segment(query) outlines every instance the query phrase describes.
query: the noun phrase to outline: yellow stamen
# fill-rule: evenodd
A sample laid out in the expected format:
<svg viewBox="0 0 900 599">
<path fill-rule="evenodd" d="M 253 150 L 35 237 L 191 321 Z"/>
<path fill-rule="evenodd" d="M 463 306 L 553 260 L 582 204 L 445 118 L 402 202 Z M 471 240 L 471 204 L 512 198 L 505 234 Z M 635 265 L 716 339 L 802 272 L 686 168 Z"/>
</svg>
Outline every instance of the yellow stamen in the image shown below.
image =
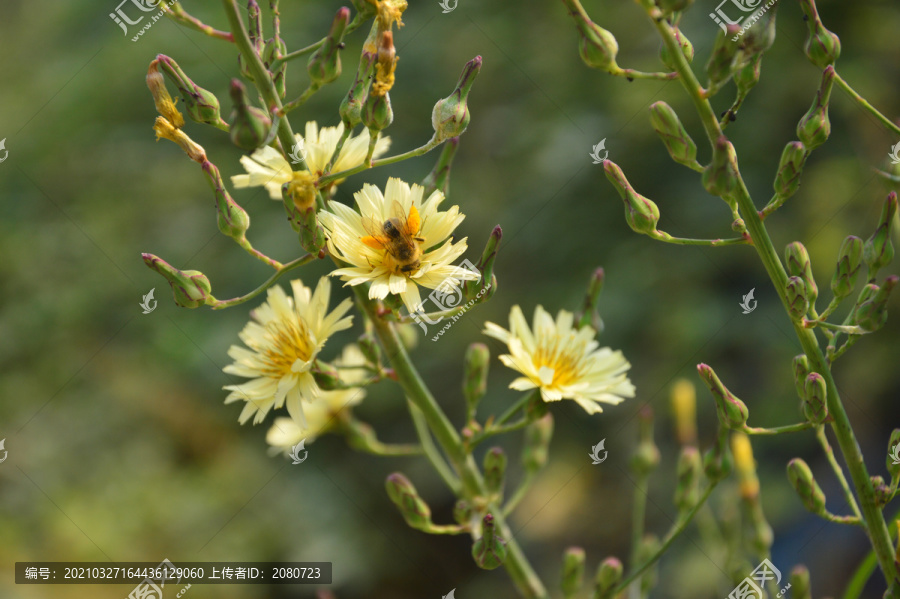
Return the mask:
<svg viewBox="0 0 900 599">
<path fill-rule="evenodd" d="M 310 339 L 310 335 L 305 323 L 301 318 L 295 321 L 282 320 L 270 322 L 266 327 L 267 348 L 259 348 L 262 359 L 267 363 L 262 370 L 266 375 L 280 377 L 291 373 L 293 365 L 298 359 L 306 362 L 313 356 L 313 349 Z"/>
</svg>

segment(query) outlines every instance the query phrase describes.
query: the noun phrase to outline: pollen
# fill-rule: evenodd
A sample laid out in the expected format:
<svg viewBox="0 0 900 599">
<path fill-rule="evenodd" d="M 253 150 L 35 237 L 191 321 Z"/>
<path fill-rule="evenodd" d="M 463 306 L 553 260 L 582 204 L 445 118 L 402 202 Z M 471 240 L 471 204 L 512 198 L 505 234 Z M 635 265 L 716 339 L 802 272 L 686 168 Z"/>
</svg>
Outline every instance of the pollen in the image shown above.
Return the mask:
<svg viewBox="0 0 900 599">
<path fill-rule="evenodd" d="M 313 355 L 314 349 L 310 342 L 310 334 L 308 328 L 303 320 L 299 319 L 294 321 L 282 320 L 269 322 L 266 327 L 265 337 L 267 341 L 267 347 L 260 348 L 262 361 L 266 364 L 261 371 L 267 376 L 279 377 L 290 374 L 293 366 L 298 359 L 307 363 Z"/>
</svg>

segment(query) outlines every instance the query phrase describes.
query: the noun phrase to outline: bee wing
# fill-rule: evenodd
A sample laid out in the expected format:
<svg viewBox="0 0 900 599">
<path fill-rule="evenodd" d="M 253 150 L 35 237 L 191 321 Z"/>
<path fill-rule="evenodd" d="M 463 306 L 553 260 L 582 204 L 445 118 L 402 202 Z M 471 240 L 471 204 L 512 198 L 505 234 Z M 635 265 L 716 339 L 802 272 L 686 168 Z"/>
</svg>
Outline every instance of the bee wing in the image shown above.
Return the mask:
<svg viewBox="0 0 900 599">
<path fill-rule="evenodd" d="M 363 216 L 361 222 L 363 229 L 369 234 L 359 239 L 361 242 L 367 246 L 377 250 L 381 250 L 385 249 L 389 246 L 390 240 L 383 235 L 383 224 L 370 217 Z"/>
<path fill-rule="evenodd" d="M 401 232 L 405 237 L 413 237 L 417 235 L 421 227 L 421 219 L 418 210 L 415 205 L 411 205 L 409 212 L 405 211 L 399 201 L 394 200 L 391 207 L 391 217 L 399 220 L 403 225 Z"/>
</svg>

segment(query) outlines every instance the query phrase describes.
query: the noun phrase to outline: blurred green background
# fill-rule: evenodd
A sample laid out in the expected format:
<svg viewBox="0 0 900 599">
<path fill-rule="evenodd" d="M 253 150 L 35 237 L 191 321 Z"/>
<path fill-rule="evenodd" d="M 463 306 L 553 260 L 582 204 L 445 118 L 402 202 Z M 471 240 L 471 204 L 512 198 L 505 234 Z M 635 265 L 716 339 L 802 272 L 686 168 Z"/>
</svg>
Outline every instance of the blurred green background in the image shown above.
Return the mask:
<svg viewBox="0 0 900 599">
<path fill-rule="evenodd" d="M 15 586 L 12 564 L 25 560 L 136 561 L 333 561 L 336 597 L 438 598 L 455 588 L 458 598 L 514 596 L 505 572 L 477 570 L 466 537 L 433 537 L 408 529 L 382 489 L 386 475 L 400 469 L 412 479 L 441 522 L 450 522 L 453 498 L 422 458 L 384 459 L 356 453 L 335 435 L 319 438 L 302 467 L 266 455 L 265 426 L 238 426 L 239 405 L 223 406 L 227 352 L 256 302 L 223 311 L 178 309 L 162 279 L 143 265 L 140 252 L 154 252 L 178 267 L 204 271 L 219 298 L 242 295 L 270 274 L 216 230 L 213 198 L 199 170 L 174 144 L 153 142 L 154 106 L 144 82 L 145 68 L 157 53 L 167 54 L 227 106 L 229 79 L 238 75 L 235 48 L 162 19 L 135 42 L 109 19 L 117 0 L 27 2 L 5 0 L 0 25 L 0 132 L 10 156 L 0 166 L 0 399 L 0 432 L 10 456 L 0 467 L 0 597 L 119 598 L 131 591 L 127 586 Z M 627 557 L 634 486 L 627 462 L 636 442 L 636 415 L 644 404 L 655 408 L 662 463 L 651 483 L 647 529 L 662 536 L 676 516 L 671 499 L 677 454 L 668 402 L 672 382 L 706 361 L 749 406 L 752 425 L 771 426 L 796 422 L 799 410 L 789 362 L 800 346 L 756 255 L 749 246 L 703 249 L 668 246 L 631 233 L 624 221 L 621 201 L 587 153 L 601 140 L 638 190 L 659 203 L 663 231 L 691 237 L 729 236 L 730 214 L 723 203 L 703 192 L 698 175 L 673 163 L 649 125 L 647 106 L 658 99 L 671 103 L 698 142 L 701 163 L 710 157 L 698 120 L 678 82 L 626 81 L 589 70 L 578 59 L 574 27 L 561 2 L 462 1 L 445 15 L 436 1 L 415 1 L 395 39 L 400 59 L 393 91 L 392 154 L 419 146 L 431 137 L 430 114 L 434 101 L 451 93 L 464 62 L 480 54 L 485 63 L 470 97 L 472 120 L 454 163 L 449 200 L 468 216 L 457 232 L 468 239 L 474 261 L 494 224 L 504 227 L 496 296 L 466 315 L 436 342 L 421 335 L 413 358 L 455 424 L 462 425 L 461 360 L 467 343 L 486 340 L 495 356 L 483 415 L 500 412 L 518 396 L 506 387 L 515 376 L 495 359 L 505 348 L 479 334 L 486 319 L 506 325 L 510 306 L 576 309 L 592 270 L 605 267 L 602 344 L 625 351 L 638 397 L 590 418 L 568 401 L 552 407 L 557 426 L 549 464 L 510 522 L 545 584 L 556 589 L 561 552 L 571 544 L 586 548 L 589 578 L 602 557 Z M 896 140 L 836 86 L 831 107 L 832 137 L 808 162 L 799 193 L 767 223 L 778 249 L 796 239 L 808 245 L 824 304 L 838 245 L 846 234 L 869 236 L 888 190 L 872 168 L 891 168 L 886 155 Z M 835 512 L 849 512 L 812 434 L 754 439 L 766 514 L 775 531 L 773 562 L 785 574 L 799 562 L 812 570 L 814 596 L 836 596 L 869 547 L 860 529 L 825 524 L 805 512 L 785 479 L 785 463 L 797 455 L 809 461 Z M 807 28 L 795 1 L 778 2 L 778 39 L 763 60 L 762 79 L 728 131 L 757 207 L 767 202 L 781 150 L 814 96 L 820 74 L 802 53 Z M 821 18 L 844 42 L 838 71 L 891 118 L 900 115 L 900 9 L 895 2 L 820 3 Z M 887 440 L 898 416 L 897 319 L 893 315 L 884 330 L 863 340 L 836 365 L 835 375 L 871 473 L 883 475 Z M 723 597 L 734 587 L 720 556 L 706 550 L 692 527 L 662 561 L 656 597 Z M 633 2 L 586 1 L 588 13 L 618 36 L 621 66 L 657 71 L 659 39 Z M 284 262 L 300 254 L 280 206 L 255 189 L 233 192 L 254 220 L 248 235 L 257 248 Z M 415 438 L 396 385 L 380 383 L 356 412 L 390 442 Z M 291 116 L 295 132 L 308 120 L 337 125 L 337 106 L 352 80 L 365 29 L 347 39 L 343 76 Z M 324 36 L 338 2 L 282 2 L 283 35 L 290 51 Z M 420 182 L 438 155 L 433 154 L 355 176 L 337 194 L 346 203 L 365 181 L 383 185 L 389 175 Z M 240 172 L 239 152 L 220 131 L 188 122 L 186 129 L 227 177 Z M 696 48 L 695 70 L 702 71 L 715 33 L 712 2 L 697 2 L 681 26 Z M 193 586 L 186 595 L 201 598 L 312 597 L 311 587 Z M 698 392 L 701 446 L 709 446 L 716 422 L 711 397 Z M 228 26 L 218 3 L 186 1 L 185 9 L 218 28 Z M 301 60 L 288 66 L 289 100 L 305 89 L 307 75 Z M 511 457 L 509 488 L 518 481 L 519 436 L 500 441 Z M 331 358 L 361 331 L 358 317 L 355 328 L 331 340 L 323 356 Z M 585 454 L 603 438 L 610 456 L 601 466 L 591 466 Z M 718 513 L 732 511 L 730 480 L 711 502 Z M 296 271 L 308 285 L 327 272 L 324 262 Z M 744 316 L 737 303 L 754 287 L 759 309 Z M 145 316 L 137 304 L 154 287 L 159 308 Z M 729 107 L 734 88 L 730 83 L 712 103 L 718 112 Z M 866 596 L 882 595 L 877 575 Z"/>
</svg>

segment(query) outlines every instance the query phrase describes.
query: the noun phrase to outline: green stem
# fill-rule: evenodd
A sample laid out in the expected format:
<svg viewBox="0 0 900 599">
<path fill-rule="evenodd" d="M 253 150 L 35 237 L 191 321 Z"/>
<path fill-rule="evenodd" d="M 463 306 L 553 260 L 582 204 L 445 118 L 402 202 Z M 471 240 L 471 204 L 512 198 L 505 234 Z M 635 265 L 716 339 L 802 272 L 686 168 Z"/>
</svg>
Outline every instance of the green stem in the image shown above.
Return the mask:
<svg viewBox="0 0 900 599">
<path fill-rule="evenodd" d="M 506 516 L 511 514 L 524 497 L 529 489 L 535 478 L 536 472 L 532 471 L 527 471 L 513 494 L 508 500 L 506 504 L 503 508 L 503 515 Z"/>
<path fill-rule="evenodd" d="M 843 490 L 845 498 L 853 511 L 857 518 L 862 518 L 862 515 L 842 468 L 837 461 L 832 448 L 826 436 L 825 429 L 823 425 L 816 426 L 816 437 L 822 448 Z"/>
<path fill-rule="evenodd" d="M 453 472 L 439 452 L 432 439 L 430 431 L 422 413 L 410 400 L 407 400 L 410 412 L 417 435 L 426 457 L 453 493 L 458 496 L 462 490 L 461 482 Z"/>
<path fill-rule="evenodd" d="M 330 172 L 338 158 L 347 139 L 352 135 L 353 127 L 345 125 L 344 130 L 326 167 L 325 168 L 325 172 Z"/>
<path fill-rule="evenodd" d="M 803 324 L 804 328 L 814 328 L 817 326 L 827 329 L 837 331 L 849 335 L 862 335 L 867 333 L 867 331 L 858 326 L 850 326 L 833 324 L 820 319 L 816 320 L 812 320 L 804 319 Z"/>
<path fill-rule="evenodd" d="M 345 178 L 371 168 L 393 164 L 411 158 L 423 155 L 441 143 L 433 137 L 429 142 L 419 148 L 407 152 L 403 154 L 398 155 L 375 160 L 369 165 L 367 161 L 356 167 L 335 173 L 329 174 L 319 178 L 316 183 L 317 187 L 321 188 L 332 182 Z"/>
<path fill-rule="evenodd" d="M 791 425 L 770 428 L 758 427 L 750 427 L 745 425 L 742 430 L 749 435 L 773 435 L 803 431 L 814 427 L 815 425 L 810 422 L 804 422 Z"/>
<path fill-rule="evenodd" d="M 662 231 L 657 231 L 655 235 L 651 235 L 652 238 L 660 241 L 679 245 L 698 246 L 708 246 L 713 247 L 735 245 L 746 244 L 750 243 L 749 239 L 744 237 L 728 238 L 724 239 L 720 238 L 716 239 L 698 239 L 674 237 Z"/>
<path fill-rule="evenodd" d="M 264 100 L 269 111 L 274 113 L 282 108 L 281 100 L 270 75 L 253 47 L 246 29 L 239 14 L 236 0 L 222 0 L 235 42 L 245 63 L 253 76 L 255 86 Z M 285 118 L 280 120 L 278 131 L 278 136 L 282 146 L 282 152 L 287 160 L 286 152 L 290 150 L 296 142 L 288 120 Z M 307 170 L 305 162 L 302 158 L 296 170 Z"/>
<path fill-rule="evenodd" d="M 835 80 L 842 89 L 867 111 L 878 119 L 883 125 L 894 133 L 900 136 L 900 127 L 899 127 L 875 108 L 866 100 L 862 97 L 835 71 Z"/>
<path fill-rule="evenodd" d="M 326 37 L 310 45 L 274 59 L 269 67 L 272 72 L 276 72 L 283 64 L 295 58 L 303 56 L 316 50 L 324 44 L 327 38 Z M 360 13 L 356 14 L 347 27 L 344 32 L 345 37 L 357 29 L 366 19 L 362 17 Z"/>
<path fill-rule="evenodd" d="M 300 107 L 316 92 L 320 89 L 319 85 L 311 83 L 303 93 L 296 99 L 286 104 L 280 109 L 277 112 L 278 115 L 283 117 L 288 113 Z"/>
<path fill-rule="evenodd" d="M 644 535 L 649 475 L 641 475 L 636 485 L 632 515 L 631 548 L 631 557 L 630 564 L 634 567 L 637 562 Z M 640 597 L 640 579 L 635 575 L 630 577 L 634 580 L 634 584 L 629 590 L 629 597 Z M 622 583 L 619 588 L 625 589 L 626 585 Z"/>
<path fill-rule="evenodd" d="M 512 424 L 504 426 L 493 425 L 481 432 L 476 434 L 466 442 L 466 451 L 471 452 L 477 445 L 486 440 L 497 435 L 520 430 L 533 422 L 526 417 Z"/>
<path fill-rule="evenodd" d="M 792 320 L 795 332 L 810 363 L 810 370 L 820 373 L 825 379 L 827 387 L 827 405 L 833 420 L 831 424 L 850 472 L 853 483 L 860 500 L 863 522 L 878 558 L 880 566 L 889 586 L 897 579 L 897 570 L 893 558 L 894 552 L 887 525 L 876 503 L 874 490 L 857 441 L 846 412 L 839 396 L 834 379 L 813 331 Z M 787 276 L 766 230 L 740 175 L 735 196 L 756 250 L 785 308 L 789 313 L 789 306 L 786 295 Z M 701 87 L 685 58 L 678 49 L 671 27 L 665 20 L 653 20 L 675 62 L 682 83 L 693 101 L 711 141 L 717 139 L 721 133 L 716 117 L 709 103 L 701 94 Z"/>
<path fill-rule="evenodd" d="M 464 497 L 471 498 L 488 496 L 483 479 L 472 457 L 465 452 L 461 439 L 419 375 L 404 347 L 393 324 L 377 317 L 375 303 L 368 298 L 365 286 L 354 286 L 353 291 L 368 317 L 394 369 L 398 381 L 411 403 L 421 410 L 428 425 L 443 450 L 460 476 Z M 486 508 L 493 514 L 498 532 L 506 540 L 508 553 L 503 565 L 518 589 L 526 599 L 549 599 L 549 594 L 528 561 L 505 519 L 499 506 L 491 502 Z"/>
<path fill-rule="evenodd" d="M 316 259 L 317 255 L 312 254 L 308 254 L 283 265 L 264 283 L 258 288 L 243 296 L 227 300 L 220 300 L 211 306 L 215 310 L 226 308 L 243 303 L 252 299 L 257 296 L 270 287 L 283 275 L 287 272 L 312 261 Z"/>
<path fill-rule="evenodd" d="M 497 426 L 501 425 L 506 422 L 519 410 L 525 406 L 533 399 L 540 399 L 540 390 L 536 390 L 531 393 L 524 395 L 505 411 L 492 425 Z"/>
<path fill-rule="evenodd" d="M 234 43 L 234 37 L 232 33 L 220 31 L 204 23 L 186 12 L 177 1 L 167 5 L 163 4 L 163 9 L 172 20 L 186 27 L 200 32 L 214 38 Z"/>
<path fill-rule="evenodd" d="M 237 242 L 247 253 L 263 262 L 277 270 L 282 269 L 285 265 L 269 257 L 252 247 L 249 241 L 245 237 Z"/>
</svg>

